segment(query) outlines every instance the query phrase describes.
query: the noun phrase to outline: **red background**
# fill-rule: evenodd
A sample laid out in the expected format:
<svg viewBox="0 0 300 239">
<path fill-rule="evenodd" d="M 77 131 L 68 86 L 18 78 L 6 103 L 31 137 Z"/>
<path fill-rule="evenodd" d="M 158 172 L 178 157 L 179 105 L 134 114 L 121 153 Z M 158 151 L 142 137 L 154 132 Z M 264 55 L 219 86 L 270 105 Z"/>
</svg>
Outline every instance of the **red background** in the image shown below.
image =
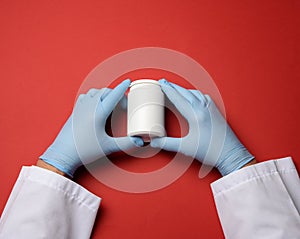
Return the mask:
<svg viewBox="0 0 300 239">
<path fill-rule="evenodd" d="M 297 54 L 299 38 L 299 1 L 286 0 L 246 1 L 233 0 L 167 1 L 142 1 L 138 0 L 120 1 L 31 1 L 21 1 L 1 0 L 0 5 L 0 67 L 1 81 L 0 98 L 1 165 L 0 174 L 0 211 L 2 211 L 22 165 L 33 165 L 39 156 L 53 140 L 71 111 L 76 93 L 86 75 L 97 65 L 108 57 L 125 50 L 140 47 L 152 46 L 169 48 L 185 53 L 200 63 L 211 75 L 219 88 L 224 101 L 229 122 L 248 149 L 261 161 L 291 155 L 298 169 L 300 168 L 299 129 L 300 116 L 299 109 L 299 54 Z M 220 177 L 217 171 L 213 171 L 205 178 L 200 180 L 197 176 L 200 167 L 200 163 L 194 162 L 187 172 L 176 182 L 164 189 L 147 194 L 132 194 L 120 192 L 107 187 L 96 180 L 84 170 L 79 171 L 75 180 L 92 192 L 102 197 L 103 201 L 94 229 L 93 238 L 220 238 L 223 236 L 216 212 L 209 184 Z M 143 160 L 135 159 L 122 162 L 124 166 L 128 163 L 132 170 L 139 171 L 143 164 Z M 148 166 L 164 161 L 168 154 L 161 153 L 153 160 L 144 159 Z"/>
</svg>

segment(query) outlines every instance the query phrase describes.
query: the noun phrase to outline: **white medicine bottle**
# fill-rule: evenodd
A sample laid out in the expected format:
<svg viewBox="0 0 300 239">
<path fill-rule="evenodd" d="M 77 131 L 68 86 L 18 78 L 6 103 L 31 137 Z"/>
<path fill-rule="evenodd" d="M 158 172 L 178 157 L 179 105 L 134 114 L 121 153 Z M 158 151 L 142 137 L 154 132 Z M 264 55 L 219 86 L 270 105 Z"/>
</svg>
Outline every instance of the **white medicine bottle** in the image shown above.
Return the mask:
<svg viewBox="0 0 300 239">
<path fill-rule="evenodd" d="M 127 132 L 128 136 L 139 136 L 146 142 L 150 142 L 151 138 L 157 137 L 161 137 L 165 136 L 165 131 L 164 122 L 165 118 L 164 111 L 164 107 L 165 103 L 164 94 L 161 89 L 160 85 L 157 80 L 145 79 L 140 79 L 132 82 L 130 86 L 130 90 L 128 94 L 128 100 L 127 123 Z"/>
</svg>

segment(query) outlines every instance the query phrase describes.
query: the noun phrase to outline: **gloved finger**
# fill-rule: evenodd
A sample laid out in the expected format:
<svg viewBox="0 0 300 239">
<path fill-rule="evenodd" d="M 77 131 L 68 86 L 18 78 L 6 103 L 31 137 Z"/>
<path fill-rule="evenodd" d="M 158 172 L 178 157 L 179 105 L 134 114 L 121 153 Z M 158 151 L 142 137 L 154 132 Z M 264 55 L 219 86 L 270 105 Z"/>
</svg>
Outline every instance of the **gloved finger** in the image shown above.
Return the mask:
<svg viewBox="0 0 300 239">
<path fill-rule="evenodd" d="M 207 109 L 209 106 L 214 105 L 217 107 L 215 104 L 215 103 L 211 97 L 209 95 L 205 94 L 204 96 L 206 100 L 207 103 L 206 104 Z"/>
<path fill-rule="evenodd" d="M 162 90 L 171 102 L 177 109 L 181 114 L 183 117 L 189 121 L 189 118 L 195 114 L 193 111 L 191 104 L 188 101 L 185 97 L 184 97 L 166 81 L 164 80 L 159 80 Z"/>
<path fill-rule="evenodd" d="M 141 138 L 137 137 L 130 137 L 127 136 L 123 137 L 111 137 L 110 149 L 111 153 L 120 151 L 124 151 L 129 150 L 134 148 L 143 146 L 144 144 L 143 140 Z"/>
<path fill-rule="evenodd" d="M 124 95 L 119 102 L 119 104 L 121 107 L 121 109 L 126 110 L 127 108 L 127 100 L 128 102 L 126 95 Z M 104 88 L 100 90 L 104 90 L 106 91 L 102 92 L 101 97 L 102 102 L 112 90 L 113 89 L 108 88 Z"/>
<path fill-rule="evenodd" d="M 130 84 L 130 80 L 128 79 L 126 80 L 125 80 L 108 93 L 108 95 L 103 99 L 102 104 L 103 104 L 102 106 L 104 111 L 104 115 L 107 116 L 110 114 L 115 107 L 116 105 L 121 99 L 124 95 Z"/>
<path fill-rule="evenodd" d="M 128 100 L 126 95 L 124 95 L 121 99 L 119 103 L 122 110 L 127 110 Z"/>
<path fill-rule="evenodd" d="M 207 94 L 204 95 L 204 96 L 206 99 L 207 103 L 213 102 L 213 101 L 209 95 Z"/>
<path fill-rule="evenodd" d="M 100 97 L 100 101 L 103 101 L 109 94 L 112 90 L 113 89 L 107 88 L 102 88 L 98 95 Z"/>
<path fill-rule="evenodd" d="M 151 147 L 155 148 L 159 148 L 167 151 L 178 152 L 179 149 L 182 142 L 182 138 L 166 137 L 163 137 L 159 138 L 153 138 L 150 143 Z"/>
<path fill-rule="evenodd" d="M 76 103 L 81 102 L 82 102 L 85 97 L 85 94 L 80 94 L 77 99 L 76 102 Z"/>
<path fill-rule="evenodd" d="M 207 99 L 205 97 L 200 91 L 196 90 L 189 90 L 200 102 L 203 106 L 206 106 L 207 102 Z"/>
<path fill-rule="evenodd" d="M 84 95 L 87 95 L 91 97 L 92 98 L 100 98 L 100 100 L 104 99 L 112 90 L 113 89 L 107 88 L 102 88 L 100 89 L 92 88 Z"/>
<path fill-rule="evenodd" d="M 168 83 L 174 88 L 183 96 L 187 99 L 190 103 L 191 104 L 197 99 L 190 91 L 178 85 L 171 82 Z"/>
<path fill-rule="evenodd" d="M 102 90 L 100 89 L 93 88 L 89 89 L 89 91 L 85 94 L 87 95 L 91 97 L 92 97 L 98 93 L 100 93 L 98 92 Z"/>
</svg>

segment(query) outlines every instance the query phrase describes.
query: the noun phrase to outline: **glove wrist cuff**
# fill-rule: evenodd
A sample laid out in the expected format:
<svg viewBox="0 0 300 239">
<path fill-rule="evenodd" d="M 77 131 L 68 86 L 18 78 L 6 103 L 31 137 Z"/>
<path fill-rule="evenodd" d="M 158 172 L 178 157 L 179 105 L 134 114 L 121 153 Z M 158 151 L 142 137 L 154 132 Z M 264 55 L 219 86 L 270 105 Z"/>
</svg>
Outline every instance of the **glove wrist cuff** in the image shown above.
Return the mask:
<svg viewBox="0 0 300 239">
<path fill-rule="evenodd" d="M 48 164 L 52 165 L 60 171 L 66 174 L 70 177 L 73 178 L 73 175 L 78 167 L 82 165 L 80 164 L 72 164 L 73 161 L 74 163 L 74 159 L 73 159 L 68 156 L 57 152 L 49 147 L 39 158 Z"/>
<path fill-rule="evenodd" d="M 241 146 L 241 147 L 233 152 L 231 151 L 230 155 L 229 157 L 225 157 L 225 159 L 221 161 L 217 167 L 217 168 L 222 175 L 223 176 L 224 176 L 233 172 L 241 168 L 245 165 L 251 161 L 255 158 L 244 146 Z"/>
</svg>

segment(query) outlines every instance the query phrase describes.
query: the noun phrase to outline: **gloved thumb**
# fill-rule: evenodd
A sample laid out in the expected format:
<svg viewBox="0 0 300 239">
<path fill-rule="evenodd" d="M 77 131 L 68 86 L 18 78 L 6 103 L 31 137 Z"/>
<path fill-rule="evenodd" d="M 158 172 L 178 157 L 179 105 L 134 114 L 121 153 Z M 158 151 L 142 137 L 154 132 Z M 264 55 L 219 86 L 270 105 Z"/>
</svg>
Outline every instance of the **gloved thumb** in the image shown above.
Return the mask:
<svg viewBox="0 0 300 239">
<path fill-rule="evenodd" d="M 156 138 L 152 139 L 150 143 L 151 147 L 156 148 L 158 148 L 163 149 L 167 151 L 178 152 L 181 144 L 182 140 L 181 138 L 167 137 L 163 137 L 159 138 Z"/>
<path fill-rule="evenodd" d="M 104 116 L 108 116 L 112 111 L 115 107 L 117 103 L 121 100 L 124 95 L 130 84 L 130 80 L 128 79 L 126 80 L 125 80 L 117 86 L 112 90 L 110 92 L 103 100 L 103 102 Z"/>
<path fill-rule="evenodd" d="M 121 108 L 121 109 L 125 111 L 126 109 L 127 111 L 128 102 L 128 100 L 125 94 L 121 99 L 119 103 L 119 105 Z"/>
<path fill-rule="evenodd" d="M 138 147 L 140 147 L 144 145 L 144 143 L 142 139 L 138 137 L 130 137 L 126 136 L 124 137 L 118 137 L 112 138 L 112 142 L 110 146 L 111 152 L 125 151 L 128 150 Z"/>
</svg>

